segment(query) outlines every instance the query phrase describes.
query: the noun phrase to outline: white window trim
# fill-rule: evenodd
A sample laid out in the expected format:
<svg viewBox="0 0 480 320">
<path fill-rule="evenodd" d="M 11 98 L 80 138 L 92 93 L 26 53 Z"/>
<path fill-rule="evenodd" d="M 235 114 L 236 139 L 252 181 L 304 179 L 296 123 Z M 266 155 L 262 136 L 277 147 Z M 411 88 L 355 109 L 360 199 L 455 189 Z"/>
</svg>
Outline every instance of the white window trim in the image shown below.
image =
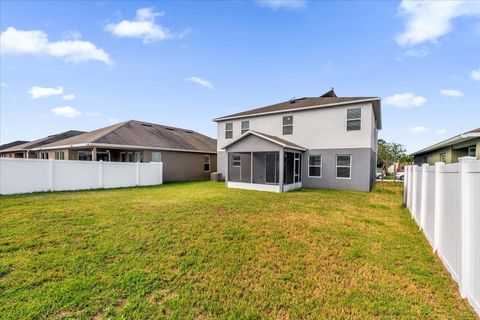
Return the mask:
<svg viewBox="0 0 480 320">
<path fill-rule="evenodd" d="M 57 160 L 65 160 L 65 155 L 64 151 L 55 151 L 54 159 Z M 63 159 L 60 158 L 60 155 L 63 155 Z M 57 159 L 57 155 L 58 153 L 59 157 Z"/>
<path fill-rule="evenodd" d="M 345 180 L 351 180 L 352 174 L 352 166 L 353 158 L 351 154 L 337 154 L 335 158 L 336 162 L 335 173 L 336 179 Z M 339 167 L 338 162 L 338 157 L 341 156 L 349 156 L 350 158 L 350 164 L 349 166 L 341 165 Z M 350 176 L 348 177 L 338 177 L 338 173 L 337 168 L 348 168 L 350 169 L 349 174 L 350 172 Z"/>
<path fill-rule="evenodd" d="M 242 120 L 241 123 L 241 134 L 243 134 L 250 130 L 250 121 L 248 120 Z M 247 126 L 247 128 L 244 128 L 243 124 L 245 123 L 249 124 Z"/>
<path fill-rule="evenodd" d="M 311 178 L 321 178 L 323 173 L 323 159 L 322 155 L 309 155 L 308 160 L 308 177 Z M 311 176 L 310 173 L 310 167 L 320 167 L 320 176 Z M 310 157 L 320 157 L 320 165 L 310 165 Z"/>
<path fill-rule="evenodd" d="M 447 158 L 447 153 L 445 152 L 443 152 L 439 154 L 439 158 L 440 162 L 446 162 Z M 446 157 L 444 158 L 446 159 L 442 160 L 442 156 Z"/>
<path fill-rule="evenodd" d="M 204 155 L 204 161 L 203 166 L 204 164 L 204 172 L 211 172 L 211 156 L 209 155 Z M 205 165 L 208 164 L 208 170 L 205 170 Z M 207 158 L 208 160 L 208 162 L 205 161 Z"/>
<path fill-rule="evenodd" d="M 352 108 L 347 108 L 347 114 L 346 125 L 345 129 L 347 132 L 350 131 L 362 131 L 362 117 L 361 119 L 362 112 L 362 108 L 360 107 L 350 107 Z M 353 109 L 360 109 L 360 118 L 348 119 L 348 110 L 352 110 Z M 351 121 L 358 121 L 356 120 L 360 120 L 360 129 L 352 130 L 348 130 L 348 122 Z"/>
<path fill-rule="evenodd" d="M 241 168 L 241 156 L 239 155 L 232 155 L 232 167 L 235 168 Z M 237 162 L 240 164 L 236 166 L 235 163 L 235 162 Z M 235 156 L 236 157 L 240 158 L 237 160 L 235 160 Z"/>
<path fill-rule="evenodd" d="M 293 135 L 294 131 L 293 116 L 294 115 L 287 115 L 282 117 L 282 135 Z M 290 134 L 285 134 L 284 132 L 284 128 L 286 127 L 290 127 L 291 125 L 292 129 L 292 133 Z M 292 124 L 284 124 L 284 118 L 286 118 L 287 117 L 291 117 L 292 119 Z"/>
<path fill-rule="evenodd" d="M 233 139 L 233 122 L 228 122 L 226 123 L 225 124 L 225 139 Z M 227 132 L 231 132 L 232 134 L 230 138 L 227 138 Z M 232 128 L 231 129 L 227 129 L 227 124 L 231 124 L 232 126 Z"/>
</svg>

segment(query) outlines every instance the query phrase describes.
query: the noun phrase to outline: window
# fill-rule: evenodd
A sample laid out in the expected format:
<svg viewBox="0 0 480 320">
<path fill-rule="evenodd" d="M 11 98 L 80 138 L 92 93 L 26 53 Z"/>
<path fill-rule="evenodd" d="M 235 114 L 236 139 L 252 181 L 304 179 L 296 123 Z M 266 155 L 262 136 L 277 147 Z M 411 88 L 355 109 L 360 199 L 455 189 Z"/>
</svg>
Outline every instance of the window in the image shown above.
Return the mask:
<svg viewBox="0 0 480 320">
<path fill-rule="evenodd" d="M 85 161 L 91 161 L 92 159 L 92 152 L 90 151 L 79 151 L 78 154 L 78 160 Z"/>
<path fill-rule="evenodd" d="M 249 130 L 249 121 L 241 121 L 241 134 L 243 134 Z"/>
<path fill-rule="evenodd" d="M 284 116 L 283 119 L 283 135 L 292 135 L 293 133 L 293 116 Z"/>
<path fill-rule="evenodd" d="M 120 161 L 122 162 L 126 162 L 126 152 L 121 152 L 120 155 Z"/>
<path fill-rule="evenodd" d="M 309 177 L 321 177 L 322 175 L 322 157 L 321 155 L 317 155 L 315 156 L 309 156 Z"/>
<path fill-rule="evenodd" d="M 48 159 L 49 157 L 48 156 L 48 152 L 41 152 L 41 159 Z"/>
<path fill-rule="evenodd" d="M 357 108 L 353 109 L 347 109 L 347 131 L 360 130 L 361 128 L 361 108 Z"/>
<path fill-rule="evenodd" d="M 469 147 L 468 150 L 468 156 L 476 157 L 476 148 L 474 145 L 473 147 Z"/>
<path fill-rule="evenodd" d="M 233 167 L 241 167 L 241 159 L 240 155 L 233 155 Z"/>
<path fill-rule="evenodd" d="M 233 123 L 229 122 L 230 123 L 225 123 L 225 139 L 232 139 L 233 137 Z"/>
<path fill-rule="evenodd" d="M 64 160 L 64 151 L 56 151 L 55 154 L 55 159 L 60 160 Z"/>
<path fill-rule="evenodd" d="M 446 162 L 446 153 L 440 153 L 440 162 Z"/>
<path fill-rule="evenodd" d="M 206 172 L 210 172 L 210 155 L 204 155 L 204 171 Z"/>
<path fill-rule="evenodd" d="M 134 162 L 134 156 L 133 152 L 127 152 L 127 162 Z"/>
<path fill-rule="evenodd" d="M 137 152 L 139 151 L 135 152 L 134 162 L 142 162 L 142 157 L 141 152 Z"/>
<path fill-rule="evenodd" d="M 336 178 L 339 179 L 350 179 L 351 177 L 351 155 L 337 155 L 336 158 Z"/>
<path fill-rule="evenodd" d="M 161 156 L 161 152 L 152 152 L 152 160 L 150 161 L 155 162 L 161 162 L 162 160 Z"/>
<path fill-rule="evenodd" d="M 108 152 L 97 152 L 96 156 L 96 160 L 98 161 L 102 160 L 100 161 L 110 161 L 110 153 Z"/>
</svg>

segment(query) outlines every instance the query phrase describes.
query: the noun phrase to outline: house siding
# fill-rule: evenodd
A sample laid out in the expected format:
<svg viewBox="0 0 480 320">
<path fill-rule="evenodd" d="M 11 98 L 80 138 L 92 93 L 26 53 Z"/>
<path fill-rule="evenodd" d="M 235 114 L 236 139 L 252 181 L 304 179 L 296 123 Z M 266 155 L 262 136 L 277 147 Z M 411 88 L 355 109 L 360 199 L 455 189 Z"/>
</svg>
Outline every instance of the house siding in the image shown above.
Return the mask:
<svg viewBox="0 0 480 320">
<path fill-rule="evenodd" d="M 340 148 L 338 149 L 314 149 L 308 150 L 304 153 L 303 168 L 304 166 L 302 181 L 304 187 L 309 188 L 341 189 L 345 190 L 370 191 L 374 184 L 375 176 L 375 166 L 371 164 L 375 161 L 374 150 L 370 148 Z M 351 179 L 336 179 L 336 155 L 351 155 Z M 322 155 L 322 177 L 308 177 L 308 157 L 311 155 Z"/>
</svg>

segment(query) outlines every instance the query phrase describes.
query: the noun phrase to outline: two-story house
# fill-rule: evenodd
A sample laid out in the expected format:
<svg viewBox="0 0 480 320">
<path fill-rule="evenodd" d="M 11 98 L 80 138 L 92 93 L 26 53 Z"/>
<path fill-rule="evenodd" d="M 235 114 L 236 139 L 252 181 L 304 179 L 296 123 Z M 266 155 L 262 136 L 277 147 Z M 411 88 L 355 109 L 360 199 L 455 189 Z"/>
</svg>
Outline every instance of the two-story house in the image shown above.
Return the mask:
<svg viewBox="0 0 480 320">
<path fill-rule="evenodd" d="M 217 124 L 217 169 L 225 179 L 227 187 L 280 192 L 301 188 L 322 188 L 370 191 L 375 182 L 377 143 L 377 134 L 381 127 L 381 102 L 379 97 L 338 97 L 332 90 L 319 97 L 312 97 L 295 99 L 214 119 Z"/>
</svg>

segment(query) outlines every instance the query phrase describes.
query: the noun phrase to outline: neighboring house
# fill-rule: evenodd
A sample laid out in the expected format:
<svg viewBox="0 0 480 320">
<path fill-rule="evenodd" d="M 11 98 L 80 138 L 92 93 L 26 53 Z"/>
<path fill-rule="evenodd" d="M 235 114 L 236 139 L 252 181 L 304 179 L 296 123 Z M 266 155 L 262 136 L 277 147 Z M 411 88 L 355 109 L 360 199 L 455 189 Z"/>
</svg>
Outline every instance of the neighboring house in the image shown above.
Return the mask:
<svg viewBox="0 0 480 320">
<path fill-rule="evenodd" d="M 17 140 L 12 142 L 0 145 L 0 151 L 6 149 L 17 146 L 17 145 L 24 144 L 30 141 Z"/>
<path fill-rule="evenodd" d="M 214 119 L 217 124 L 217 141 L 218 171 L 222 173 L 228 187 L 281 192 L 303 187 L 312 188 L 324 188 L 369 191 L 375 183 L 377 142 L 377 134 L 381 127 L 381 103 L 379 97 L 338 97 L 332 90 L 319 97 L 301 98 Z"/>
<path fill-rule="evenodd" d="M 21 144 L 16 145 L 0 150 L 0 156 L 3 157 L 19 158 L 48 159 L 48 154 L 42 153 L 35 150 L 40 147 L 47 144 L 53 143 L 57 141 L 76 136 L 85 132 L 81 131 L 71 130 L 61 133 L 52 135 L 39 139 Z"/>
<path fill-rule="evenodd" d="M 479 128 L 466 132 L 443 141 L 423 149 L 412 154 L 414 158 L 414 164 L 420 165 L 426 163 L 432 165 L 436 162 L 444 162 L 448 164 L 458 162 L 459 157 L 470 156 L 480 159 L 480 128 Z"/>
<path fill-rule="evenodd" d="M 207 179 L 210 177 L 210 172 L 216 171 L 216 140 L 191 130 L 132 120 L 124 122 L 81 134 L 65 139 L 42 145 L 33 149 L 46 159 L 97 161 L 99 160 L 117 162 L 163 162 L 164 174 L 164 181 L 177 181 Z"/>
</svg>

